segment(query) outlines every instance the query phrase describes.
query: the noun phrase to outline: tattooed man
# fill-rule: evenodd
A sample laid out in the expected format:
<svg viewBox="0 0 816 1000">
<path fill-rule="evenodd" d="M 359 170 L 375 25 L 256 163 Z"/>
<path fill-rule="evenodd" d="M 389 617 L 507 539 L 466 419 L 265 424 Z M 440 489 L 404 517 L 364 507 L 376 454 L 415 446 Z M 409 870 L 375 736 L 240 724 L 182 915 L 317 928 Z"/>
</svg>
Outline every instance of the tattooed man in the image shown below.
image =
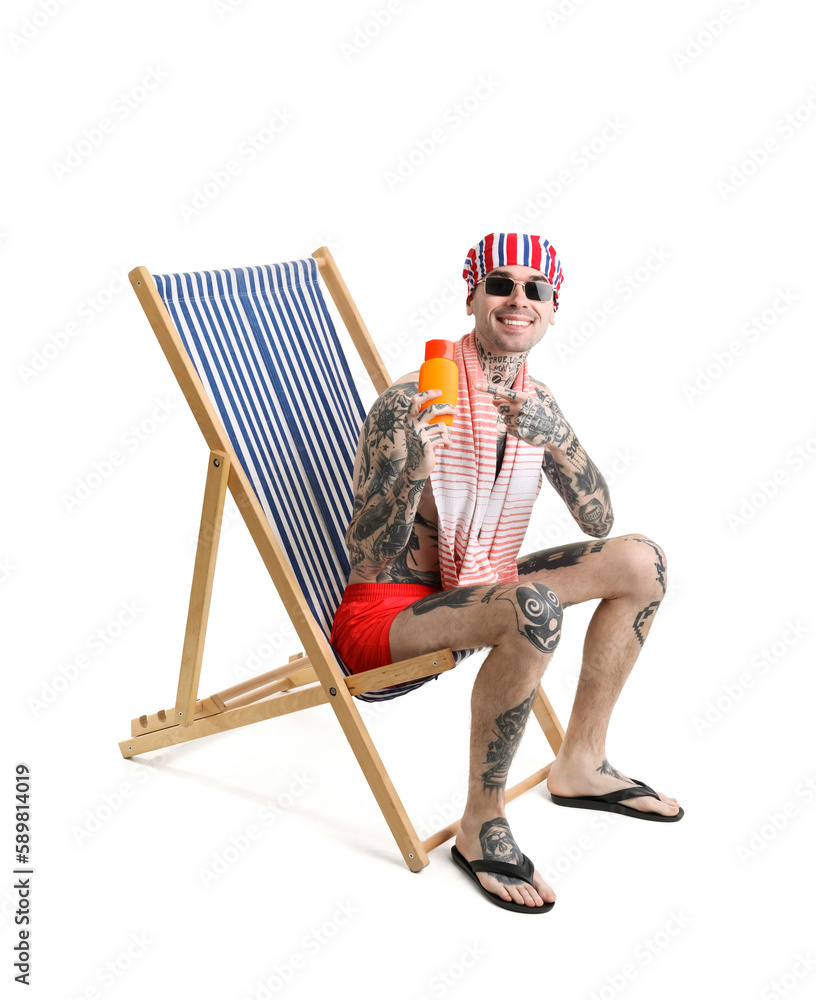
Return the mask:
<svg viewBox="0 0 816 1000">
<path fill-rule="evenodd" d="M 479 387 L 495 404 L 497 478 L 509 435 L 523 448 L 543 448 L 543 473 L 589 541 L 565 544 L 516 559 L 518 579 L 443 589 L 438 548 L 438 514 L 431 479 L 435 459 L 450 443 L 450 428 L 429 418 L 455 409 L 438 403 L 419 409 L 439 392 L 418 393 L 418 371 L 400 377 L 375 401 L 362 428 L 354 470 L 354 506 L 346 538 L 352 569 L 331 640 L 351 670 L 364 670 L 443 648 L 492 647 L 472 686 L 469 796 L 452 852 L 455 861 L 497 905 L 523 912 L 547 912 L 556 896 L 517 845 L 505 815 L 504 786 L 545 669 L 558 644 L 564 607 L 599 599 L 586 634 L 580 678 L 565 738 L 547 779 L 549 794 L 558 805 L 613 811 L 641 819 L 671 823 L 684 815 L 677 801 L 622 773 L 607 761 L 605 739 L 612 709 L 645 641 L 666 590 L 666 556 L 657 542 L 637 533 L 610 538 L 613 515 L 607 483 L 582 446 L 547 385 L 529 375 L 530 393 L 513 388 L 521 368 L 554 320 L 563 273 L 553 247 L 539 236 L 493 233 L 471 249 L 464 269 L 468 285 L 467 314 L 475 320 L 475 345 L 485 381 Z"/>
</svg>

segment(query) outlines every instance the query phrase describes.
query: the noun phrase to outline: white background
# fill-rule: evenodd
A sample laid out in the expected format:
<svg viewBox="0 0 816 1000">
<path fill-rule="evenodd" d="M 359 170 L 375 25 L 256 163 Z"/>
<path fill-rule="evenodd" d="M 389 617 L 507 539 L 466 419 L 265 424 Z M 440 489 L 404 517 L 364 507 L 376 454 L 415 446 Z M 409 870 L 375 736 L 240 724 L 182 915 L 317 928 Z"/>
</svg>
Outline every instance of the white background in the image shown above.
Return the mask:
<svg viewBox="0 0 816 1000">
<path fill-rule="evenodd" d="M 561 3 L 468 3 L 395 2 L 223 3 L 12 2 L 3 6 L 4 192 L 0 220 L 4 315 L 2 397 L 5 450 L 0 585 L 5 687 L 2 979 L 13 982 L 12 774 L 19 760 L 33 771 L 33 997 L 312 997 L 339 990 L 361 998 L 524 995 L 588 998 L 812 996 L 816 977 L 797 956 L 815 954 L 812 917 L 814 803 L 812 512 L 816 443 L 813 397 L 814 19 L 809 3 Z M 133 717 L 173 704 L 208 451 L 124 275 L 141 263 L 155 273 L 287 261 L 328 243 L 393 377 L 418 367 L 426 339 L 468 332 L 461 267 L 467 249 L 490 230 L 543 233 L 558 249 L 566 275 L 555 325 L 530 359 L 610 483 L 619 534 L 638 530 L 667 550 L 670 591 L 613 717 L 607 748 L 613 765 L 681 799 L 687 816 L 671 827 L 555 808 L 541 786 L 507 808 L 516 838 L 560 894 L 554 911 L 533 921 L 492 907 L 438 849 L 421 875 L 409 873 L 328 707 L 127 761 L 117 751 Z M 364 717 L 419 831 L 461 811 L 474 659 L 421 691 Z M 283 662 L 301 649 L 242 523 L 231 518 L 222 534 L 201 695 Z M 566 724 L 591 607 L 571 608 L 545 687 Z M 523 551 L 581 539 L 545 484 Z M 541 732 L 530 724 L 510 782 L 551 760 Z M 251 161 L 242 151 L 271 121 L 289 122 Z M 204 879 L 220 855 L 234 860 L 218 878 Z M 225 188 L 213 187 L 229 160 L 239 165 Z"/>
</svg>

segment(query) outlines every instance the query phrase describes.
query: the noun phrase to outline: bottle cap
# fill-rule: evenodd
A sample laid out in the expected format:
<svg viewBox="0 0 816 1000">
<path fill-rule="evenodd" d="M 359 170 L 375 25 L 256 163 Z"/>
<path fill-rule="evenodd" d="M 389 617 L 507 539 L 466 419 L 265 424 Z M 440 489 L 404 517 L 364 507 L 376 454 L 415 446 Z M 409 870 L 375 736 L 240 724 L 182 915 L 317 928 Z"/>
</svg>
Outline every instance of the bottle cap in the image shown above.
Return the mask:
<svg viewBox="0 0 816 1000">
<path fill-rule="evenodd" d="M 455 344 L 451 340 L 439 340 L 430 340 L 426 342 L 425 360 L 436 358 L 445 358 L 454 362 L 454 356 Z"/>
</svg>

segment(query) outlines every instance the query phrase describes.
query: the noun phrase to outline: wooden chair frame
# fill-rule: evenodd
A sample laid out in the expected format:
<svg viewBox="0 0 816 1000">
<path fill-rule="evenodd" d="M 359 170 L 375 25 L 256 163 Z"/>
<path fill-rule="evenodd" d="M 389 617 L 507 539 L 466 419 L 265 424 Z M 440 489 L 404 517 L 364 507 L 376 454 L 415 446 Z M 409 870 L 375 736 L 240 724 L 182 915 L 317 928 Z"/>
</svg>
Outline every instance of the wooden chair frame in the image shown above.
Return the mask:
<svg viewBox="0 0 816 1000">
<path fill-rule="evenodd" d="M 132 285 L 210 449 L 200 525 L 175 707 L 131 720 L 131 737 L 118 745 L 125 758 L 323 704 L 330 703 L 409 869 L 419 871 L 429 863 L 428 852 L 456 835 L 459 819 L 420 841 L 384 767 L 353 698 L 359 694 L 452 669 L 455 665 L 452 650 L 444 649 L 348 677 L 338 667 L 325 636 L 311 612 L 291 568 L 206 392 L 147 268 L 137 267 L 128 274 Z M 290 657 L 287 664 L 199 700 L 198 689 L 225 496 L 228 487 L 238 507 L 305 650 Z M 382 393 L 391 383 L 382 361 L 327 247 L 322 247 L 311 254 L 378 393 Z M 532 707 L 554 754 L 558 753 L 565 732 L 540 685 Z M 547 778 L 552 763 L 505 791 L 508 802 Z"/>
</svg>

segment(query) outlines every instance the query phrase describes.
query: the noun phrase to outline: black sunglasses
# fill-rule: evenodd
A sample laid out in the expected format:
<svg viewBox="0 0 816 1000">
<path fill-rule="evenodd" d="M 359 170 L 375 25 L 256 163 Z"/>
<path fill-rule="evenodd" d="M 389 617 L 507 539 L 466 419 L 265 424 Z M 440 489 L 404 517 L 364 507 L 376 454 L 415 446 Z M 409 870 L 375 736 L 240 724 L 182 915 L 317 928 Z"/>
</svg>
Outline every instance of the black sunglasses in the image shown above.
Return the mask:
<svg viewBox="0 0 816 1000">
<path fill-rule="evenodd" d="M 508 296 L 512 295 L 517 285 L 522 285 L 526 298 L 533 301 L 548 302 L 553 299 L 553 286 L 545 280 L 535 278 L 524 281 L 516 281 L 510 277 L 498 276 L 488 276 L 477 281 L 476 285 L 484 281 L 485 286 L 485 293 L 494 296 Z"/>
</svg>

